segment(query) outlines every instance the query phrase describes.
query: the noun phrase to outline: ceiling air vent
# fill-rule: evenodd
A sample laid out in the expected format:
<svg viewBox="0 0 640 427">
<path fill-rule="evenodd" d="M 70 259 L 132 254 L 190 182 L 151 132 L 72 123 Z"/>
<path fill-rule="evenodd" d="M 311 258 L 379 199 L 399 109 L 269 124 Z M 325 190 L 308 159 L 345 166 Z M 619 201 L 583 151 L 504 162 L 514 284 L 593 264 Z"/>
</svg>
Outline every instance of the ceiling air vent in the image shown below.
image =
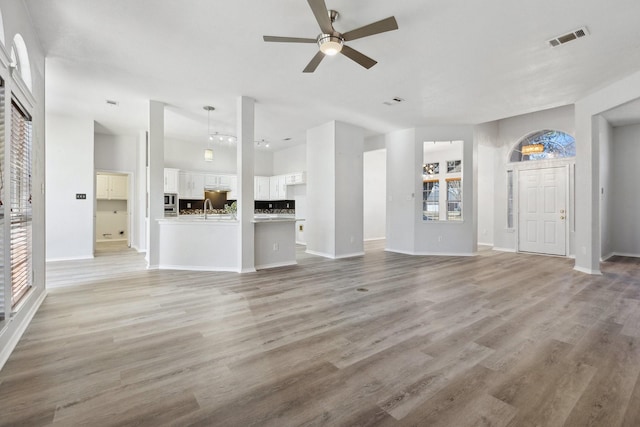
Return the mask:
<svg viewBox="0 0 640 427">
<path fill-rule="evenodd" d="M 402 98 L 398 97 L 394 97 L 389 101 L 385 101 L 382 103 L 388 106 L 392 106 L 400 103 L 406 101 Z"/>
<path fill-rule="evenodd" d="M 585 26 L 580 28 L 563 35 L 558 36 L 549 40 L 548 39 L 548 44 L 552 47 L 556 47 L 576 39 L 584 37 L 589 34 L 588 30 Z"/>
</svg>

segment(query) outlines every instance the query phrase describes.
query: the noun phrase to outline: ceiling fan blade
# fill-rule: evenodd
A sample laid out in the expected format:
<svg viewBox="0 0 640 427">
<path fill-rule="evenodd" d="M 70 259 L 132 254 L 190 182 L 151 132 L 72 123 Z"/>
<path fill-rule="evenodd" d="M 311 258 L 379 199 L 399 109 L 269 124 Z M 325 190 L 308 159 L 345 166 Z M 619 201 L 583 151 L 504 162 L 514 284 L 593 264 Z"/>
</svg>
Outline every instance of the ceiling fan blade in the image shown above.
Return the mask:
<svg viewBox="0 0 640 427">
<path fill-rule="evenodd" d="M 313 73 L 325 56 L 325 54 L 320 51 L 319 50 L 303 71 L 305 73 Z"/>
<path fill-rule="evenodd" d="M 381 33 L 398 29 L 398 25 L 396 20 L 394 16 L 387 18 L 344 33 L 342 36 L 345 41 L 349 41 Z"/>
<path fill-rule="evenodd" d="M 367 69 L 369 69 L 374 66 L 377 62 L 358 51 L 349 47 L 350 46 L 343 45 L 341 53 L 362 66 Z"/>
<path fill-rule="evenodd" d="M 308 0 L 308 3 L 312 10 L 319 25 L 322 32 L 326 34 L 331 34 L 334 32 L 329 13 L 324 0 Z"/>
<path fill-rule="evenodd" d="M 263 36 L 263 40 L 266 42 L 279 42 L 302 43 L 317 43 L 317 39 L 307 38 L 286 37 L 272 36 Z"/>
</svg>

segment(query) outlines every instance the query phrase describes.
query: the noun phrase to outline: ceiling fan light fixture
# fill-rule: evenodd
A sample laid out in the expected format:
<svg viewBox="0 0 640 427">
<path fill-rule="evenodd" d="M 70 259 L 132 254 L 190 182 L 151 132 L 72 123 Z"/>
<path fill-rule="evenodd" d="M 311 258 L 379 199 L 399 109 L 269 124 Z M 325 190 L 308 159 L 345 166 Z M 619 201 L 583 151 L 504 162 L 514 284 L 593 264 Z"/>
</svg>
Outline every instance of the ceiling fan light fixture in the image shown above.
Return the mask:
<svg viewBox="0 0 640 427">
<path fill-rule="evenodd" d="M 344 41 L 342 38 L 336 35 L 325 34 L 321 34 L 318 38 L 318 45 L 322 53 L 329 56 L 333 56 L 339 53 L 342 49 Z"/>
</svg>

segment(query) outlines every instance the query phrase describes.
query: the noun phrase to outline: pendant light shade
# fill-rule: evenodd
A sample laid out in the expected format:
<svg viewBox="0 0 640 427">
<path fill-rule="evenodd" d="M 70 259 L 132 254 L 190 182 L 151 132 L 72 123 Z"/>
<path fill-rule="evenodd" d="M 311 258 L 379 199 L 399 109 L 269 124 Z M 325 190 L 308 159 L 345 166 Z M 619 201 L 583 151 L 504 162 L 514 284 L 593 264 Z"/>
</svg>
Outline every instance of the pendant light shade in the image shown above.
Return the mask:
<svg viewBox="0 0 640 427">
<path fill-rule="evenodd" d="M 205 106 L 203 107 L 207 112 L 208 123 L 207 138 L 207 148 L 205 148 L 204 153 L 204 160 L 208 162 L 212 162 L 213 160 L 213 149 L 208 147 L 210 141 L 213 139 L 211 135 L 210 124 L 210 112 L 216 109 L 212 106 Z"/>
</svg>

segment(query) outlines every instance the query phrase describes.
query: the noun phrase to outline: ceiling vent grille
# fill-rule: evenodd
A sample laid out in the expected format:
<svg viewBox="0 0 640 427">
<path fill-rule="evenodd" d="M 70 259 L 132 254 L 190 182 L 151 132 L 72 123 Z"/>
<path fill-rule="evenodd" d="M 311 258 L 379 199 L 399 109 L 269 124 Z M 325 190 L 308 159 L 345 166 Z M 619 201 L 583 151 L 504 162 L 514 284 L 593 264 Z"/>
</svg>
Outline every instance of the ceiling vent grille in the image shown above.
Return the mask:
<svg viewBox="0 0 640 427">
<path fill-rule="evenodd" d="M 589 35 L 588 29 L 585 26 L 563 35 L 548 40 L 548 44 L 552 47 L 556 47 L 569 42 Z"/>
</svg>

